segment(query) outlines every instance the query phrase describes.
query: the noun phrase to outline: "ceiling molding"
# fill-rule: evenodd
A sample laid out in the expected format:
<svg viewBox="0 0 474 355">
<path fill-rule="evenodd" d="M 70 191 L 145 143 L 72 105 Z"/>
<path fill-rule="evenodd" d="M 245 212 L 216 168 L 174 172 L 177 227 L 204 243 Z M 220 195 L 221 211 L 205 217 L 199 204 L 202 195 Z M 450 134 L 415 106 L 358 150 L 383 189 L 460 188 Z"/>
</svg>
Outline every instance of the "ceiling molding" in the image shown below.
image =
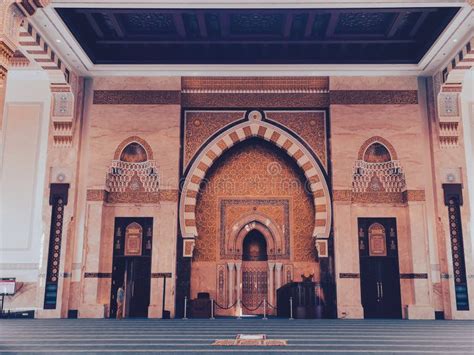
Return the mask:
<svg viewBox="0 0 474 355">
<path fill-rule="evenodd" d="M 337 2 L 321 1 L 243 1 L 231 4 L 227 1 L 217 0 L 209 0 L 205 2 L 183 1 L 161 1 L 157 0 L 137 1 L 104 0 L 99 1 L 53 0 L 51 6 L 40 10 L 31 18 L 31 22 L 61 56 L 71 69 L 81 76 L 134 76 L 138 75 L 155 76 L 215 76 L 219 75 L 238 76 L 265 76 L 286 75 L 290 76 L 327 75 L 345 76 L 364 75 L 375 76 L 406 75 L 411 76 L 430 75 L 441 69 L 446 62 L 462 43 L 461 41 L 472 36 L 474 29 L 473 9 L 463 0 L 433 1 L 354 1 L 350 0 Z M 418 64 L 385 64 L 381 65 L 351 64 L 309 64 L 255 65 L 251 64 L 207 65 L 186 64 L 182 65 L 167 64 L 159 65 L 116 65 L 94 64 L 55 11 L 54 7 L 76 7 L 89 8 L 93 7 L 116 8 L 230 8 L 273 8 L 277 7 L 298 8 L 316 8 L 419 7 L 444 7 L 456 6 L 463 7 Z M 459 43 L 453 43 L 452 38 L 459 38 Z"/>
</svg>

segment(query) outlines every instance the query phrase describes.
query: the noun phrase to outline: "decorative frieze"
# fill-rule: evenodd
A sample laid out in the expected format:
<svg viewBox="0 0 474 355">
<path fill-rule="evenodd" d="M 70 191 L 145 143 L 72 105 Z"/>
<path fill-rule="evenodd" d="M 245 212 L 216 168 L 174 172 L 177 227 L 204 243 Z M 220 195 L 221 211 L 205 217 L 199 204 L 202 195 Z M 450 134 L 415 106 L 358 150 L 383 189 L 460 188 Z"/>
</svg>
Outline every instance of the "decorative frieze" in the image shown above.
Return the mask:
<svg viewBox="0 0 474 355">
<path fill-rule="evenodd" d="M 358 279 L 360 278 L 360 274 L 358 273 L 339 273 L 339 278 L 342 279 Z"/>
<path fill-rule="evenodd" d="M 180 91 L 164 90 L 94 90 L 93 99 L 93 104 L 102 105 L 179 105 L 181 102 L 181 95 Z"/>
<path fill-rule="evenodd" d="M 391 104 L 389 105 L 414 104 L 418 104 L 418 92 L 415 90 L 335 90 L 330 92 L 330 105 L 358 105 L 363 104 L 368 105 Z"/>
<path fill-rule="evenodd" d="M 428 279 L 428 274 L 426 273 L 400 273 L 400 279 Z"/>
<path fill-rule="evenodd" d="M 386 203 L 405 204 L 412 201 L 425 201 L 426 199 L 424 190 L 407 190 L 400 193 L 398 192 L 367 192 L 363 193 L 359 192 L 354 192 L 350 190 L 333 190 L 332 197 L 333 195 L 333 201 L 338 202 L 365 203 Z"/>
<path fill-rule="evenodd" d="M 176 189 L 161 190 L 154 192 L 146 192 L 142 191 L 134 192 L 110 192 L 105 190 L 95 189 L 88 189 L 86 196 L 87 201 L 98 201 L 110 203 L 148 203 L 157 204 L 164 201 L 171 202 L 177 202 L 179 197 L 179 191 Z"/>
</svg>

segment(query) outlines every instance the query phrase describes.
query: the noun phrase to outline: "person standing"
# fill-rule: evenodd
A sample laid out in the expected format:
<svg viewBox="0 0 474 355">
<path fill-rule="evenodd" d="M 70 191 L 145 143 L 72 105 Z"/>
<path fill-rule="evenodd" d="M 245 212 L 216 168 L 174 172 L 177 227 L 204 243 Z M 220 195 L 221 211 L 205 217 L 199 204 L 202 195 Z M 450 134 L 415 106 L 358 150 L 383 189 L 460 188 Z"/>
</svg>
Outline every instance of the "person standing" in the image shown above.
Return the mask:
<svg viewBox="0 0 474 355">
<path fill-rule="evenodd" d="M 124 299 L 125 291 L 124 293 L 124 288 L 121 286 L 120 286 L 117 291 L 116 297 L 117 307 L 116 318 L 118 319 L 122 319 L 123 317 Z"/>
</svg>

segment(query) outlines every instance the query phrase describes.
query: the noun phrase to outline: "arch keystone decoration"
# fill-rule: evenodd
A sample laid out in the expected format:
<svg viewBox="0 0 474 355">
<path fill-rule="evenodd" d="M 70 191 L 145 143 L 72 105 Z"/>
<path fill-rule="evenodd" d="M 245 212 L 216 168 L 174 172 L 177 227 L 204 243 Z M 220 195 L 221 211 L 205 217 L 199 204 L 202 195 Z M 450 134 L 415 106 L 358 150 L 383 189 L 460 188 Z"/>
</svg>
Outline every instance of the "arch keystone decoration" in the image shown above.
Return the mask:
<svg viewBox="0 0 474 355">
<path fill-rule="evenodd" d="M 307 180 L 307 184 L 313 197 L 315 209 L 313 238 L 329 238 L 332 218 L 329 189 L 324 174 L 316 160 L 302 143 L 289 133 L 273 124 L 262 119 L 262 114 L 258 111 L 252 111 L 248 116 L 248 120 L 229 128 L 217 136 L 204 147 L 191 165 L 185 178 L 181 195 L 179 216 L 181 232 L 184 239 L 193 239 L 199 236 L 196 226 L 196 198 L 199 192 L 200 184 L 207 172 L 222 154 L 237 144 L 253 137 L 258 137 L 273 144 L 284 151 L 295 160 L 298 165 L 303 171 Z"/>
</svg>

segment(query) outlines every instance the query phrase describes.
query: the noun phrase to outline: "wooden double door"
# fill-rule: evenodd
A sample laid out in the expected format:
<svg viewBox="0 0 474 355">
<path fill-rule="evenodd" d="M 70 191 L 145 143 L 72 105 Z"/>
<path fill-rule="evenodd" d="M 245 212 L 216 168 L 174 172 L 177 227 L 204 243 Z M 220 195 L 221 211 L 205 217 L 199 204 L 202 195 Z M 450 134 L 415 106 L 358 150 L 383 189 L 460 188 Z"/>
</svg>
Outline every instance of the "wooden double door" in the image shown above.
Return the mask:
<svg viewBox="0 0 474 355">
<path fill-rule="evenodd" d="M 359 238 L 360 272 L 362 304 L 365 318 L 401 318 L 401 297 L 398 252 L 398 245 L 396 223 L 395 218 L 360 218 L 358 222 Z"/>
</svg>

